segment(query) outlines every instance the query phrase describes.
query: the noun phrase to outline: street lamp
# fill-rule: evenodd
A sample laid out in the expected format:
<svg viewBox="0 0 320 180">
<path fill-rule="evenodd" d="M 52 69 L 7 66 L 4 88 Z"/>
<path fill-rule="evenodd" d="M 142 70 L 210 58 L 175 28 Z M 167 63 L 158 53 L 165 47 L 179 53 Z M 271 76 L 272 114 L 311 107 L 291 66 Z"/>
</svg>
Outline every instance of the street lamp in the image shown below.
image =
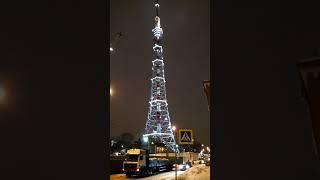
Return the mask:
<svg viewBox="0 0 320 180">
<path fill-rule="evenodd" d="M 172 126 L 172 130 L 175 131 L 176 130 L 176 126 Z"/>
<path fill-rule="evenodd" d="M 177 152 L 178 146 L 176 143 L 175 154 L 175 180 L 177 180 L 177 167 L 178 169 L 177 162 Z M 176 133 L 177 135 L 176 130 L 176 126 L 172 126 L 172 128 L 171 128 L 174 132 L 174 136 L 177 137 Z"/>
<path fill-rule="evenodd" d="M 114 89 L 110 88 L 110 96 L 114 95 L 113 94 L 113 90 Z"/>
<path fill-rule="evenodd" d="M 150 152 L 150 148 L 149 137 L 144 135 L 143 136 L 143 141 L 147 144 L 148 148 L 147 146 L 149 152 Z"/>
<path fill-rule="evenodd" d="M 143 140 L 146 144 L 148 141 L 148 136 L 143 136 Z"/>
</svg>

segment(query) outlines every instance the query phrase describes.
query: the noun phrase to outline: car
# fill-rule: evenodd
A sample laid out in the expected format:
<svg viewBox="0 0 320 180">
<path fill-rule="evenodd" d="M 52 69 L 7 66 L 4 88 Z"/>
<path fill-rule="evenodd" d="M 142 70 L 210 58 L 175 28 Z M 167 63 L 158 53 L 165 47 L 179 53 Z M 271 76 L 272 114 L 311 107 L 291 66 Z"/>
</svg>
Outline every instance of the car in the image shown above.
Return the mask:
<svg viewBox="0 0 320 180">
<path fill-rule="evenodd" d="M 210 166 L 210 161 L 206 161 L 205 164 L 206 166 Z"/>
<path fill-rule="evenodd" d="M 205 161 L 205 165 L 208 166 L 210 166 L 210 158 L 207 158 Z"/>
<path fill-rule="evenodd" d="M 184 171 L 190 168 L 191 167 L 187 164 L 181 164 L 180 166 L 179 164 L 179 169 L 180 171 Z"/>
</svg>

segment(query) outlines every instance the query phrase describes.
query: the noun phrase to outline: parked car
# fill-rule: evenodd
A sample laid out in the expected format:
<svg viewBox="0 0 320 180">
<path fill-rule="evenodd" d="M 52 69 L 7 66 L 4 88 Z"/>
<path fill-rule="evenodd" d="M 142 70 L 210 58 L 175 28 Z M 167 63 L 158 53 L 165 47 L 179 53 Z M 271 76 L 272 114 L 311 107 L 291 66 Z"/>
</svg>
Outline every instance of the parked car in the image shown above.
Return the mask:
<svg viewBox="0 0 320 180">
<path fill-rule="evenodd" d="M 179 170 L 184 171 L 190 168 L 190 165 L 186 164 L 182 164 L 180 165 L 179 166 Z"/>
<path fill-rule="evenodd" d="M 176 166 L 177 166 L 177 170 L 182 171 L 184 171 L 190 168 L 191 166 L 187 164 L 183 163 L 185 164 L 173 164 L 173 169 L 174 171 Z"/>
<path fill-rule="evenodd" d="M 210 166 L 210 158 L 207 158 L 205 161 L 205 165 L 208 166 Z"/>
</svg>

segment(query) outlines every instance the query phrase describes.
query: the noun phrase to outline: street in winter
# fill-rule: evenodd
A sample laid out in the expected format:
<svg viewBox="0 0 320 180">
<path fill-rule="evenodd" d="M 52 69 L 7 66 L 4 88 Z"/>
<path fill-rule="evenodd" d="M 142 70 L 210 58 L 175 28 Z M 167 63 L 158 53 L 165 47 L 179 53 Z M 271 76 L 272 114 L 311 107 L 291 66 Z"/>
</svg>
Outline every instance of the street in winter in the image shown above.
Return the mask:
<svg viewBox="0 0 320 180">
<path fill-rule="evenodd" d="M 119 1 L 114 0 L 110 1 L 111 9 L 111 17 L 110 22 L 111 32 L 110 37 L 111 41 L 109 49 L 111 70 L 110 93 L 110 171 L 110 179 L 186 179 L 209 180 L 211 160 L 213 152 L 210 148 L 210 82 L 209 78 L 210 74 L 209 29 L 209 0 L 187 2 L 151 0 L 146 1 L 130 0 Z"/>
</svg>

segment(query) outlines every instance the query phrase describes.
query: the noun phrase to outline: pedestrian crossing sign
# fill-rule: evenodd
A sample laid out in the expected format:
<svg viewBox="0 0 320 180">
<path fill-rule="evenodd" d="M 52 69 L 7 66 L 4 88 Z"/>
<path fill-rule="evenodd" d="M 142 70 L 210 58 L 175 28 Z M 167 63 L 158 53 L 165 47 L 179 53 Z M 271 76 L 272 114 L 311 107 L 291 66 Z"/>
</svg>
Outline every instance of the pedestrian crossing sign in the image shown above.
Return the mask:
<svg viewBox="0 0 320 180">
<path fill-rule="evenodd" d="M 193 133 L 191 129 L 179 129 L 178 142 L 180 144 L 193 144 Z"/>
</svg>

